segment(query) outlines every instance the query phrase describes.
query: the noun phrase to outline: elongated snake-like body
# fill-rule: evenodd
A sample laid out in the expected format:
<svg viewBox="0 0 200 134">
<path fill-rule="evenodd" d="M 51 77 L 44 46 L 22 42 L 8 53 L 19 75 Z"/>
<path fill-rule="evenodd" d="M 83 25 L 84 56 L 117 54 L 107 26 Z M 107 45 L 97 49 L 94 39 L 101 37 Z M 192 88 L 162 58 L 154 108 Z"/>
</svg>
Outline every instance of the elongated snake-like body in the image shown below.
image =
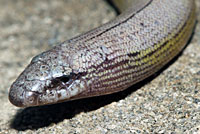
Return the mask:
<svg viewBox="0 0 200 134">
<path fill-rule="evenodd" d="M 195 22 L 195 5 L 194 0 L 136 0 L 137 2 L 133 1 L 127 4 L 123 4 L 122 9 L 123 13 L 108 23 L 88 32 L 60 44 L 45 52 L 44 52 L 33 58 L 31 62 L 12 85 L 9 94 L 9 99 L 12 104 L 21 107 L 36 106 L 61 102 L 71 100 L 108 94 L 121 91 L 146 78 L 158 71 L 180 52 L 184 47 L 190 38 Z M 122 4 L 118 4 L 119 8 Z"/>
</svg>

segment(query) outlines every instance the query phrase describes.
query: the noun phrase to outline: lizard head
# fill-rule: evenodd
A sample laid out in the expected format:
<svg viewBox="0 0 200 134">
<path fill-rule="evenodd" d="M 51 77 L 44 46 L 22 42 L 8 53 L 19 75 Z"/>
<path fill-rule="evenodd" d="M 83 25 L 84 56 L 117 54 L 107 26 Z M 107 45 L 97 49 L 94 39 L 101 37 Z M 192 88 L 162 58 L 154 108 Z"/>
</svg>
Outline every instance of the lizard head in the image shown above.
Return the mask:
<svg viewBox="0 0 200 134">
<path fill-rule="evenodd" d="M 75 72 L 71 66 L 70 68 L 70 56 L 63 56 L 61 52 L 58 52 L 54 50 L 50 50 L 48 51 L 43 53 L 33 58 L 31 62 L 11 86 L 9 94 L 9 98 L 10 102 L 16 106 L 21 107 L 38 106 L 40 105 L 51 104 L 68 100 L 70 100 L 70 98 L 75 96 L 82 92 L 82 91 L 86 89 L 86 83 L 82 76 L 85 74 L 80 72 Z"/>
</svg>

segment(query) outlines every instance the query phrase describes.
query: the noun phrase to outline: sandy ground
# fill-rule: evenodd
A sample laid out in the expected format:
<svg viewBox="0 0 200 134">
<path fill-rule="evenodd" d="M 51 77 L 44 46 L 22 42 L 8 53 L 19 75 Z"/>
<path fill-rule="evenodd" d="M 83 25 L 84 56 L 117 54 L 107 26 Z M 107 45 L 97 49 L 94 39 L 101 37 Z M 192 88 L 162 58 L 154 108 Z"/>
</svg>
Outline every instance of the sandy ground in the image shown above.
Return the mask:
<svg viewBox="0 0 200 134">
<path fill-rule="evenodd" d="M 92 133 L 100 134 L 105 133 L 161 133 L 168 133 L 172 132 L 179 133 L 200 133 L 200 22 L 200 0 L 196 0 L 198 15 L 198 19 L 193 38 L 184 51 L 172 62 L 160 72 L 148 79 L 122 92 L 110 95 L 80 100 L 47 106 L 27 108 L 18 108 L 9 103 L 8 98 L 8 92 L 11 84 L 30 61 L 33 56 L 67 39 L 84 32 L 110 20 L 115 17 L 115 12 L 105 1 L 99 0 L 71 0 L 66 1 L 34 0 L 0 0 L 0 134 L 9 133 L 13 134 L 17 133 L 21 134 L 25 133 L 29 134 L 36 133 Z"/>
</svg>

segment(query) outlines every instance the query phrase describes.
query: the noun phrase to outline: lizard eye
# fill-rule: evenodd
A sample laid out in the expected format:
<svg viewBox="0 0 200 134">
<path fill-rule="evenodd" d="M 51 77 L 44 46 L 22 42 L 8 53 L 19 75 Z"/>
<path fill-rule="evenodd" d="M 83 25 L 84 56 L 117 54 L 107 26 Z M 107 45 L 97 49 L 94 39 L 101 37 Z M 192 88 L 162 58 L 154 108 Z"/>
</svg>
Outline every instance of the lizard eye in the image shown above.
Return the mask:
<svg viewBox="0 0 200 134">
<path fill-rule="evenodd" d="M 60 77 L 55 78 L 57 79 L 56 80 L 60 81 L 64 83 L 67 83 L 70 79 L 70 75 L 64 75 Z"/>
<path fill-rule="evenodd" d="M 46 88 L 51 87 L 49 88 L 62 87 L 64 88 L 65 86 L 69 87 L 68 86 L 73 83 L 73 81 L 79 79 L 81 75 L 85 75 L 82 73 L 77 74 L 75 73 L 71 73 L 68 75 L 63 75 L 59 77 L 57 77 L 53 79 L 52 78 L 51 84 Z"/>
<path fill-rule="evenodd" d="M 72 80 L 76 79 L 76 74 L 74 73 L 70 73 L 69 75 L 65 75 L 58 77 L 57 77 L 51 82 L 55 83 L 59 83 L 62 82 L 63 83 L 67 83 L 71 81 Z"/>
</svg>

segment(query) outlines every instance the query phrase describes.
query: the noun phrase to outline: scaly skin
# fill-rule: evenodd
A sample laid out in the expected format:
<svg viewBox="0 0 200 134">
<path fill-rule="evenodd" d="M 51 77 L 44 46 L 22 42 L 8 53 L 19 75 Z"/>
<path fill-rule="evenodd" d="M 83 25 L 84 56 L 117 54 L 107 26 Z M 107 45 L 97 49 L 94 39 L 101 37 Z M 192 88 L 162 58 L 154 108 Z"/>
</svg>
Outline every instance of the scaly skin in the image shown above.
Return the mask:
<svg viewBox="0 0 200 134">
<path fill-rule="evenodd" d="M 67 41 L 33 58 L 31 62 L 12 85 L 10 90 L 9 97 L 10 102 L 15 105 L 21 107 L 36 106 L 83 98 L 108 94 L 121 91 L 142 80 L 148 77 L 160 69 L 174 57 L 183 49 L 191 35 L 195 22 L 195 6 L 193 0 L 140 0 L 112 21 L 84 34 Z"/>
</svg>

